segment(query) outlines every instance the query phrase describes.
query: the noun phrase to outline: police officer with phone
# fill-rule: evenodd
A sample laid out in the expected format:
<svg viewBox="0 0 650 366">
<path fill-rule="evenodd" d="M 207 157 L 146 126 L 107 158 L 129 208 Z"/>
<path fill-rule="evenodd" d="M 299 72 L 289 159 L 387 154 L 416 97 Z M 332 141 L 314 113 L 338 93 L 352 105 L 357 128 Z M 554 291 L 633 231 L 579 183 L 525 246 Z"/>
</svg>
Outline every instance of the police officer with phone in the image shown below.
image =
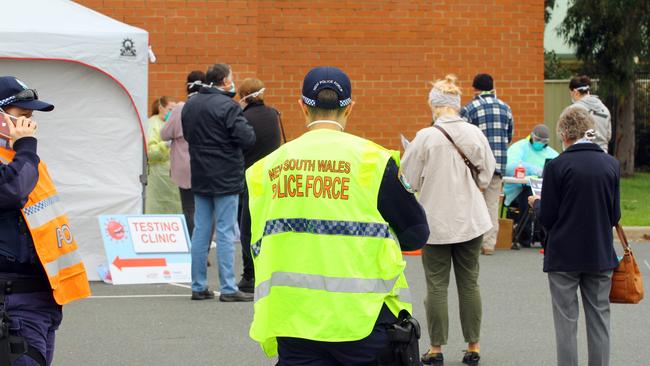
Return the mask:
<svg viewBox="0 0 650 366">
<path fill-rule="evenodd" d="M 38 93 L 13 76 L 0 77 L 0 117 L 7 130 L 7 137 L 0 141 L 0 365 L 22 366 L 51 365 L 53 356 L 55 332 L 62 319 L 62 305 L 91 295 L 85 269 L 77 250 L 77 245 L 59 200 L 58 194 L 45 166 L 37 155 L 36 124 L 31 118 L 34 110 L 50 112 L 54 109 L 54 105 L 38 100 Z"/>
</svg>

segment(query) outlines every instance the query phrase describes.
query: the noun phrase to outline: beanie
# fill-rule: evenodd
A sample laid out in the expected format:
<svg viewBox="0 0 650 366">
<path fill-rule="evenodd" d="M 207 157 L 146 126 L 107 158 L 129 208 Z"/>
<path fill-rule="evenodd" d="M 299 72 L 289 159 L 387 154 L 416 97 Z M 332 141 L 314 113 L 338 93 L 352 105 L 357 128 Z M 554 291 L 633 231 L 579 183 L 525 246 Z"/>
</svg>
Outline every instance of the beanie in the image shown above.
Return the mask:
<svg viewBox="0 0 650 366">
<path fill-rule="evenodd" d="M 476 89 L 482 91 L 491 91 L 494 89 L 493 82 L 493 78 L 488 74 L 477 74 L 474 78 L 472 86 Z"/>
</svg>

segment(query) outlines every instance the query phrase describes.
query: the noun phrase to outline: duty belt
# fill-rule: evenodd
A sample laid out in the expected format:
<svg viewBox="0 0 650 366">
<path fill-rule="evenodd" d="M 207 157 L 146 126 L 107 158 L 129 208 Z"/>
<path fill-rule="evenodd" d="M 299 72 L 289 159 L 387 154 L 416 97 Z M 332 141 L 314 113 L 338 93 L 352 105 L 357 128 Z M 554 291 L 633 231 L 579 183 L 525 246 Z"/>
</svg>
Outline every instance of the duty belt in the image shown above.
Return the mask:
<svg viewBox="0 0 650 366">
<path fill-rule="evenodd" d="M 4 296 L 10 294 L 20 293 L 43 292 L 47 292 L 52 291 L 48 283 L 44 281 L 40 280 L 29 280 L 25 279 L 5 280 L 0 279 L 0 302 L 4 304 Z"/>
<path fill-rule="evenodd" d="M 5 299 L 6 295 L 18 293 L 26 293 L 51 291 L 48 285 L 42 281 L 21 279 L 19 280 L 0 280 L 0 365 L 12 365 L 14 361 L 24 355 L 30 357 L 42 366 L 46 366 L 46 361 L 42 353 L 34 347 L 28 344 L 22 336 L 10 334 L 10 328 L 11 320 L 5 308 Z"/>
</svg>

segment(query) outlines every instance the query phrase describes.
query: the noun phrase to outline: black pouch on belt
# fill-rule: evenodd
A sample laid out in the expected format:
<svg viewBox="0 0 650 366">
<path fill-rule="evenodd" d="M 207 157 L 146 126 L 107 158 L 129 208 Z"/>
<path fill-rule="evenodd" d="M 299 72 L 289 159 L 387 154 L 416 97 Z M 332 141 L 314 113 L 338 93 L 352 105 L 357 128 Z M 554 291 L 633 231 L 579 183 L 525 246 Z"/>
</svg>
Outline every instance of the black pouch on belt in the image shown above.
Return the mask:
<svg viewBox="0 0 650 366">
<path fill-rule="evenodd" d="M 418 321 L 410 315 L 407 311 L 403 310 L 399 314 L 397 322 L 390 325 L 388 329 L 388 335 L 393 347 L 395 358 L 398 366 L 420 366 L 419 344 L 418 342 L 421 335 L 421 330 Z"/>
<path fill-rule="evenodd" d="M 5 296 L 12 293 L 19 293 L 34 292 L 42 290 L 43 286 L 41 283 L 34 283 L 31 281 L 21 281 L 23 280 L 8 281 L 0 279 L 0 365 L 4 366 L 13 364 L 15 360 L 24 355 L 30 357 L 40 365 L 46 366 L 46 359 L 37 349 L 27 343 L 23 336 L 15 335 L 11 335 L 10 330 L 11 319 L 6 309 Z"/>
</svg>

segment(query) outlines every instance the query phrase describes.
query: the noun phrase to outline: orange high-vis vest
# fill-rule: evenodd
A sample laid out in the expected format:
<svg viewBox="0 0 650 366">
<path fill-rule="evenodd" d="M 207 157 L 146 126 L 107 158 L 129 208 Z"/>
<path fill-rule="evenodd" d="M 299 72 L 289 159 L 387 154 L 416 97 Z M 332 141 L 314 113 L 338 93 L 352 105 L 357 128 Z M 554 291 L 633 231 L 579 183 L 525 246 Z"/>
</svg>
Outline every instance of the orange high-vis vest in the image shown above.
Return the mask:
<svg viewBox="0 0 650 366">
<path fill-rule="evenodd" d="M 76 242 L 72 234 L 67 217 L 62 209 L 56 189 L 44 163 L 40 162 L 38 166 L 39 178 L 35 188 L 28 196 L 28 200 L 22 212 L 31 234 L 38 257 L 48 277 L 55 301 L 59 304 L 63 305 L 75 300 L 90 296 L 91 292 L 84 265 L 79 254 Z M 16 152 L 4 148 L 0 148 L 0 160 L 4 163 L 10 163 L 13 159 Z"/>
</svg>

